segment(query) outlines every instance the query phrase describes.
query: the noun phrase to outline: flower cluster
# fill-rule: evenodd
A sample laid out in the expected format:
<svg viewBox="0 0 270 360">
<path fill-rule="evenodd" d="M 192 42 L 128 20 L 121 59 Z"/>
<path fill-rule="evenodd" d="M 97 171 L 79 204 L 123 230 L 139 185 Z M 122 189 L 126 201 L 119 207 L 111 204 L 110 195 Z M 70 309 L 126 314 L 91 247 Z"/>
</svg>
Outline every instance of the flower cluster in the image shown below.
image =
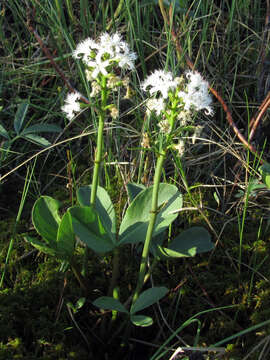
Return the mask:
<svg viewBox="0 0 270 360">
<path fill-rule="evenodd" d="M 131 97 L 132 92 L 129 85 L 129 78 L 127 77 L 121 78 L 116 70 L 132 70 L 135 68 L 134 63 L 137 57 L 135 53 L 131 51 L 128 44 L 124 41 L 119 33 L 111 35 L 107 33 L 103 33 L 97 41 L 90 38 L 88 38 L 79 43 L 75 50 L 73 52 L 73 57 L 76 59 L 81 59 L 85 65 L 85 72 L 87 80 L 91 82 L 91 89 L 90 97 L 97 100 L 102 92 L 117 91 L 121 85 L 126 89 L 125 99 Z M 62 110 L 70 121 L 80 110 L 80 105 L 79 101 L 82 96 L 78 92 L 74 92 L 67 95 L 64 106 L 62 106 Z M 106 108 L 109 112 L 111 117 L 115 119 L 118 115 L 118 111 L 113 104 L 105 104 Z M 105 79 L 106 86 L 104 85 L 103 79 Z"/>
<path fill-rule="evenodd" d="M 178 128 L 185 130 L 187 123 L 191 120 L 191 116 L 193 111 L 205 110 L 205 114 L 212 115 L 213 111 L 211 105 L 212 101 L 208 91 L 209 86 L 199 73 L 190 71 L 186 73 L 186 77 L 174 77 L 171 72 L 162 70 L 157 70 L 150 74 L 142 84 L 141 89 L 149 92 L 150 96 L 146 103 L 147 110 L 146 112 L 149 117 L 153 112 L 160 118 L 158 124 L 160 131 L 170 135 L 175 128 L 175 121 L 178 120 Z M 109 101 L 110 92 L 118 90 L 122 85 L 126 90 L 126 98 L 131 97 L 132 91 L 129 86 L 129 78 L 121 76 L 124 70 L 134 70 L 134 62 L 137 57 L 135 53 L 130 50 L 129 46 L 122 38 L 120 34 L 117 32 L 112 35 L 104 33 L 96 40 L 88 38 L 78 44 L 73 53 L 74 59 L 81 59 L 85 65 L 85 71 L 87 80 L 91 82 L 91 90 L 90 97 L 95 99 L 98 108 L 108 115 L 115 119 L 119 116 L 118 111 L 114 103 L 110 104 Z M 73 92 L 67 96 L 62 110 L 70 120 L 81 110 L 80 103 L 81 94 L 77 92 Z M 101 102 L 100 99 L 106 99 L 106 104 Z"/>
<path fill-rule="evenodd" d="M 155 70 L 142 84 L 142 88 L 145 92 L 148 90 L 151 96 L 154 95 L 157 97 L 151 98 L 147 101 L 147 115 L 154 111 L 158 116 L 163 112 L 171 111 L 171 107 L 177 107 L 179 111 L 179 119 L 184 119 L 193 110 L 197 111 L 205 109 L 206 114 L 212 115 L 213 111 L 210 105 L 212 101 L 208 91 L 209 85 L 198 72 L 187 72 L 186 75 L 188 81 L 187 85 L 182 77 L 173 78 L 172 72 L 166 72 L 162 70 Z"/>
<path fill-rule="evenodd" d="M 176 134 L 172 130 L 177 129 L 177 134 L 194 129 L 194 135 L 191 141 L 195 142 L 196 138 L 201 130 L 200 126 L 187 127 L 188 122 L 192 119 L 192 114 L 194 111 L 205 110 L 205 114 L 212 115 L 213 111 L 211 105 L 212 99 L 208 92 L 209 86 L 208 82 L 204 80 L 199 73 L 190 71 L 186 73 L 186 79 L 183 77 L 173 77 L 172 73 L 161 70 L 156 70 L 142 83 L 141 88 L 145 91 L 149 91 L 151 97 L 146 102 L 146 113 L 149 117 L 154 112 L 159 118 L 158 127 L 162 133 L 170 135 Z M 181 157 L 185 148 L 185 142 L 180 139 L 177 145 L 172 147 L 179 152 Z M 178 126 L 174 127 L 177 119 Z"/>
<path fill-rule="evenodd" d="M 180 123 L 180 126 L 185 126 L 191 117 L 192 112 L 205 109 L 206 114 L 212 115 L 213 111 L 211 105 L 212 100 L 208 91 L 209 85 L 198 72 L 186 72 L 187 83 L 183 77 L 173 77 L 172 73 L 161 70 L 155 70 L 142 84 L 142 89 L 149 92 L 151 96 L 156 96 L 148 99 L 146 103 L 147 110 L 146 112 L 149 116 L 153 111 L 157 116 L 161 116 L 161 120 L 159 124 L 160 130 L 167 133 L 172 130 L 172 121 L 168 124 L 168 118 L 172 118 L 171 114 L 178 119 Z"/>
<path fill-rule="evenodd" d="M 146 80 L 142 83 L 142 88 L 144 91 L 149 90 L 150 94 L 151 95 L 155 94 L 159 92 L 161 93 L 163 99 L 167 99 L 169 90 L 173 90 L 177 87 L 178 83 L 177 78 L 173 80 L 173 76 L 172 73 L 163 71 L 164 70 L 156 70 L 155 72 L 148 76 Z"/>
<path fill-rule="evenodd" d="M 208 91 L 209 86 L 208 82 L 204 80 L 198 72 L 192 72 L 190 71 L 186 73 L 186 76 L 189 81 L 186 87 L 185 91 L 180 91 L 178 94 L 179 97 L 181 97 L 184 103 L 184 109 L 189 111 L 193 109 L 199 111 L 205 109 L 205 113 L 208 115 L 213 115 L 213 110 L 211 106 L 210 106 L 212 101 L 211 97 Z"/>
<path fill-rule="evenodd" d="M 88 38 L 78 44 L 73 53 L 73 57 L 76 59 L 81 59 L 87 67 L 87 75 L 89 80 L 95 80 L 101 75 L 107 76 L 111 72 L 112 68 L 116 66 L 124 70 L 134 70 L 134 62 L 137 57 L 135 53 L 131 51 L 128 44 L 124 41 L 119 33 L 111 35 L 107 33 L 103 33 L 100 37 L 98 41 Z"/>
<path fill-rule="evenodd" d="M 146 103 L 147 110 L 146 112 L 149 116 L 153 111 L 157 115 L 163 115 L 163 121 L 164 119 L 164 113 L 168 108 L 168 101 L 169 93 L 175 92 L 180 82 L 179 78 L 174 79 L 172 73 L 161 70 L 155 70 L 152 74 L 148 76 L 144 82 L 142 83 L 141 87 L 143 91 L 149 91 L 150 95 L 155 97 L 149 97 Z"/>
</svg>

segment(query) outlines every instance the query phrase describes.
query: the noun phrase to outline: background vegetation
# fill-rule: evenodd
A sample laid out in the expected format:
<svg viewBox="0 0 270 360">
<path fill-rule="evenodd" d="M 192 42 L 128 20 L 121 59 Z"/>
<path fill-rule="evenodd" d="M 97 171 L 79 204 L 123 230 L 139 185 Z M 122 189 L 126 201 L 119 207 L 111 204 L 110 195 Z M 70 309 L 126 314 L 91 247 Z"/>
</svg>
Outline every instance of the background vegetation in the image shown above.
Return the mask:
<svg viewBox="0 0 270 360">
<path fill-rule="evenodd" d="M 111 276 L 111 258 L 91 255 L 89 274 L 92 287 L 90 295 L 82 305 L 79 301 L 84 295 L 72 273 L 64 271 L 61 262 L 40 254 L 24 241 L 24 234 L 33 232 L 30 213 L 34 202 L 41 194 L 53 196 L 63 202 L 66 207 L 74 203 L 74 191 L 81 184 L 90 184 L 94 150 L 95 113 L 82 116 L 68 124 L 61 111 L 67 88 L 28 26 L 33 26 L 68 80 L 85 95 L 90 93 L 81 68 L 71 57 L 71 52 L 79 41 L 87 37 L 96 37 L 103 31 L 120 31 L 138 55 L 136 72 L 132 79 L 132 88 L 139 89 L 140 81 L 154 69 L 167 67 L 177 75 L 188 69 L 187 55 L 228 105 L 239 132 L 248 138 L 249 124 L 269 90 L 269 2 L 261 0 L 156 1 L 152 0 L 98 1 L 76 0 L 15 0 L 0 2 L 0 61 L 1 65 L 0 84 L 1 115 L 0 120 L 0 249 L 2 286 L 0 294 L 0 359 L 87 359 L 91 358 L 118 359 L 169 359 L 177 347 L 207 348 L 214 344 L 216 351 L 190 351 L 180 356 L 185 358 L 268 359 L 270 338 L 269 191 L 263 182 L 259 170 L 260 160 L 267 161 L 269 152 L 268 138 L 269 132 L 268 113 L 264 113 L 251 144 L 258 151 L 256 156 L 240 142 L 228 121 L 222 103 L 214 98 L 215 115 L 211 120 L 202 116 L 198 121 L 205 126 L 199 139 L 190 143 L 184 159 L 186 183 L 177 165 L 177 159 L 169 159 L 164 170 L 164 179 L 177 185 L 184 195 L 185 203 L 176 223 L 177 229 L 186 229 L 192 224 L 207 226 L 216 245 L 214 252 L 190 259 L 164 263 L 154 271 L 152 282 L 165 284 L 170 290 L 169 296 L 151 310 L 156 325 L 146 329 L 131 329 L 129 335 L 119 332 L 119 320 L 104 332 L 101 328 L 102 318 L 111 314 L 101 313 L 90 302 L 106 292 L 107 279 Z M 129 181 L 139 181 L 147 185 L 151 184 L 154 167 L 150 154 L 146 156 L 142 173 L 137 172 L 142 160 L 139 148 L 142 134 L 143 114 L 139 106 L 143 98 L 140 89 L 132 100 L 119 103 L 122 114 L 117 124 L 106 123 L 106 153 L 103 183 L 113 199 L 120 219 L 124 211 L 127 197 L 123 189 Z M 130 248 L 121 258 L 121 298 L 135 284 L 137 267 L 132 266 L 129 258 L 139 259 L 139 249 Z M 183 49 L 177 52 L 175 37 Z M 170 21 L 166 23 L 161 3 Z M 161 346 L 170 338 L 166 348 Z M 182 326 L 184 331 L 174 332 Z"/>
</svg>

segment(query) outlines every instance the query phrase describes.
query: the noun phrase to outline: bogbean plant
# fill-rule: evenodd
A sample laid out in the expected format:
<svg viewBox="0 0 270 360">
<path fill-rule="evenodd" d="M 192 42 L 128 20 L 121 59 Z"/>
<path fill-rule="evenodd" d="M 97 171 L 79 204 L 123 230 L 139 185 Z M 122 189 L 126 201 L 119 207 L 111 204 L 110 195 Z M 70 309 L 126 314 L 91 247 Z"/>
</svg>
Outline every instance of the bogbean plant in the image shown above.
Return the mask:
<svg viewBox="0 0 270 360">
<path fill-rule="evenodd" d="M 147 326 L 152 324 L 152 318 L 137 313 L 160 300 L 169 291 L 165 286 L 154 287 L 141 291 L 150 273 L 149 269 L 147 274 L 149 252 L 155 264 L 159 260 L 194 256 L 199 253 L 211 250 L 213 246 L 208 231 L 201 227 L 193 227 L 182 232 L 168 243 L 166 239 L 167 229 L 177 217 L 183 202 L 182 195 L 174 184 L 161 183 L 161 175 L 168 152 L 177 152 L 177 156 L 183 156 L 184 146 L 183 135 L 197 130 L 193 119 L 196 112 L 203 110 L 208 114 L 212 115 L 211 98 L 208 92 L 208 84 L 198 72 L 187 72 L 185 76 L 175 77 L 170 71 L 156 70 L 142 82 L 142 90 L 150 95 L 145 103 L 148 127 L 145 132 L 141 146 L 153 152 L 156 159 L 156 164 L 153 185 L 147 188 L 140 184 L 131 183 L 127 185 L 129 200 L 129 204 L 120 226 L 117 226 L 114 206 L 106 190 L 99 185 L 100 169 L 104 152 L 103 132 L 104 122 L 109 116 L 115 120 L 118 116 L 118 109 L 113 100 L 113 91 L 125 92 L 127 97 L 129 93 L 129 76 L 124 76 L 127 70 L 133 71 L 136 57 L 119 33 L 112 35 L 105 33 L 100 36 L 98 41 L 89 38 L 80 43 L 73 53 L 74 58 L 82 61 L 85 67 L 86 78 L 91 84 L 91 105 L 82 104 L 82 96 L 79 92 L 69 93 L 62 108 L 66 116 L 70 120 L 86 106 L 94 106 L 98 114 L 98 126 L 92 185 L 80 187 L 77 191 L 77 205 L 70 207 L 60 218 L 59 211 L 60 203 L 49 196 L 42 196 L 35 202 L 32 212 L 32 220 L 35 228 L 42 240 L 26 236 L 27 240 L 40 251 L 57 257 L 69 263 L 81 285 L 86 288 L 86 280 L 78 266 L 74 261 L 74 254 L 78 238 L 86 247 L 86 255 L 90 249 L 98 254 L 114 253 L 114 263 L 110 295 L 117 286 L 117 275 L 119 264 L 119 253 L 124 246 L 142 244 L 142 252 L 137 284 L 131 297 L 131 304 L 129 308 L 120 301 L 117 296 L 102 296 L 93 302 L 97 307 L 123 313 L 137 326 Z"/>
</svg>

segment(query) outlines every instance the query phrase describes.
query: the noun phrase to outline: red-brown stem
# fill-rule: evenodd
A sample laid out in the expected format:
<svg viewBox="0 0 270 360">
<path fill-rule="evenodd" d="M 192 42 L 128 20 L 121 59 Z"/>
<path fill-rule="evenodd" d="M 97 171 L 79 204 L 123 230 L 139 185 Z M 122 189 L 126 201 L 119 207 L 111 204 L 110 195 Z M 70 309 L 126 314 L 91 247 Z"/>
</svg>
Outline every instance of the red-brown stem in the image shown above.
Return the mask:
<svg viewBox="0 0 270 360">
<path fill-rule="evenodd" d="M 227 120 L 237 136 L 240 140 L 249 150 L 255 154 L 256 154 L 256 150 L 245 138 L 241 133 L 234 122 L 230 111 L 227 105 L 223 99 L 217 92 L 216 90 L 211 87 L 209 87 L 210 90 L 214 96 L 215 96 L 222 106 L 226 114 L 226 116 Z"/>
<path fill-rule="evenodd" d="M 255 132 L 258 126 L 260 121 L 267 109 L 270 105 L 270 90 L 262 103 L 259 108 L 259 112 L 257 116 L 252 118 L 251 121 L 251 126 L 250 124 L 251 130 L 249 136 L 249 140 L 250 142 L 253 138 L 255 134 Z"/>
</svg>

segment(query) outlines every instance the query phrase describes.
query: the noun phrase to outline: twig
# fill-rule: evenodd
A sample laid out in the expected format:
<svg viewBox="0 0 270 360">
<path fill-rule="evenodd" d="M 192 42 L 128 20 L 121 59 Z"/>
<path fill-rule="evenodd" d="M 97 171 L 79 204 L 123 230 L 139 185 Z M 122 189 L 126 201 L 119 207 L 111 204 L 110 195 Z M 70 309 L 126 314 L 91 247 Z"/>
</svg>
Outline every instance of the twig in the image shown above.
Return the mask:
<svg viewBox="0 0 270 360">
<path fill-rule="evenodd" d="M 255 132 L 258 126 L 260 121 L 267 109 L 270 105 L 270 90 L 262 103 L 259 108 L 259 112 L 257 116 L 252 118 L 250 124 L 251 122 L 250 128 L 251 126 L 251 130 L 249 136 L 249 140 L 250 142 L 253 138 L 255 134 Z"/>
</svg>

